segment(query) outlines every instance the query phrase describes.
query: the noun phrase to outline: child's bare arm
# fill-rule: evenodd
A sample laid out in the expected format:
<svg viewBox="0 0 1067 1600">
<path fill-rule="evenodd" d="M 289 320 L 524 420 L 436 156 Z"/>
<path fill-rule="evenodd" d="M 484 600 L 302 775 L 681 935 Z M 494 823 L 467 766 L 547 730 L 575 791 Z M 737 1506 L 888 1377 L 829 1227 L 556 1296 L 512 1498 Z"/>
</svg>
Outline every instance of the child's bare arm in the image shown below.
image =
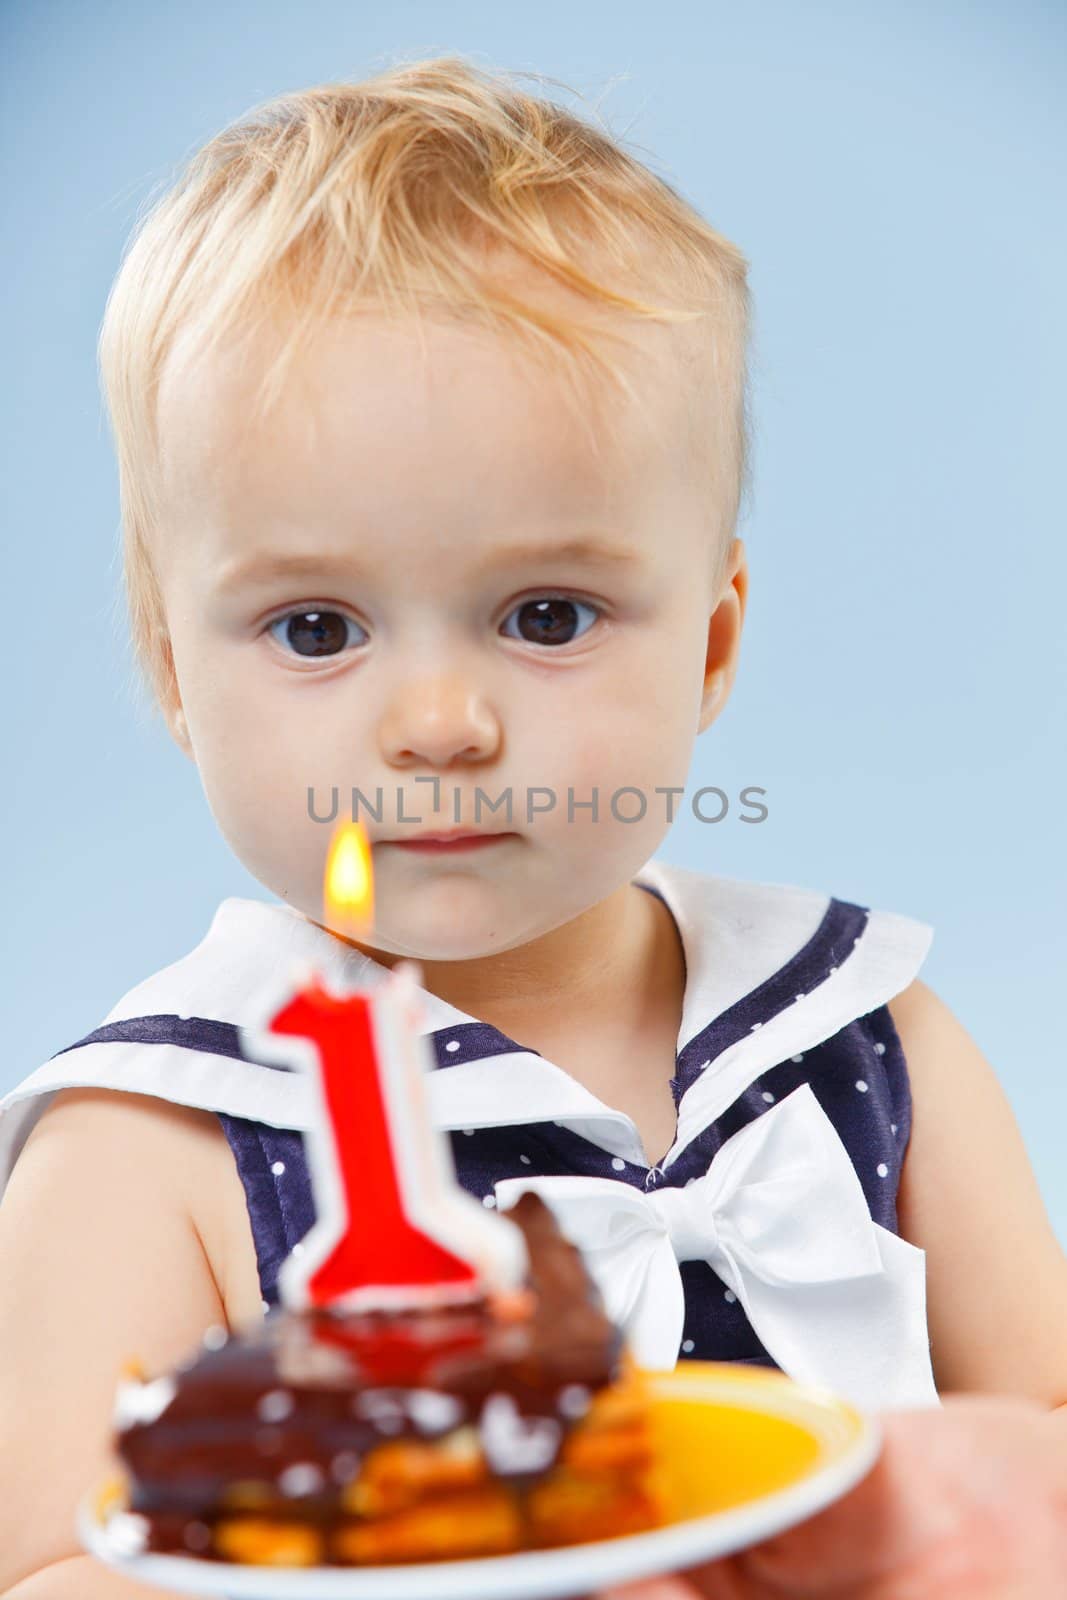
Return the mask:
<svg viewBox="0 0 1067 1600">
<path fill-rule="evenodd" d="M 1027 1397 L 1051 1409 L 1067 1401 L 1067 1259 L 1052 1227 L 1017 1121 L 993 1068 L 958 1019 L 932 989 L 918 979 L 888 1004 L 908 1063 L 914 1118 L 897 1198 L 900 1235 L 927 1251 L 927 1308 L 933 1366 L 939 1391 L 989 1392 Z"/>
<path fill-rule="evenodd" d="M 15 1166 L 0 1211 L 0 1433 L 3 1444 L 0 1492 L 5 1532 L 0 1544 L 0 1594 L 52 1565 L 83 1554 L 74 1526 L 77 1502 L 115 1466 L 109 1443 L 115 1387 L 124 1362 L 136 1357 L 150 1376 L 179 1364 L 196 1350 L 208 1326 L 228 1322 L 216 1280 L 187 1202 L 202 1171 L 202 1114 L 147 1096 L 100 1089 L 61 1090 L 35 1126 Z M 59 1566 L 47 1581 L 66 1582 Z"/>
</svg>

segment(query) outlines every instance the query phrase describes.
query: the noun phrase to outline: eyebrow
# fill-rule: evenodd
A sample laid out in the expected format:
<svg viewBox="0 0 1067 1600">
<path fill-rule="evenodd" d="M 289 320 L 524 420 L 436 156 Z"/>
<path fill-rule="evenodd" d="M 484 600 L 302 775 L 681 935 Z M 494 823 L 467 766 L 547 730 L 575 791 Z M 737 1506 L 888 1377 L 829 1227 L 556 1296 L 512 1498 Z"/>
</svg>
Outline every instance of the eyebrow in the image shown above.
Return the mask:
<svg viewBox="0 0 1067 1600">
<path fill-rule="evenodd" d="M 550 562 L 581 564 L 634 571 L 643 566 L 643 557 L 637 550 L 601 537 L 581 536 L 552 544 L 536 540 L 515 544 L 493 551 L 479 569 L 484 574 L 508 567 Z M 360 576 L 364 566 L 355 558 L 316 557 L 294 552 L 279 551 L 246 557 L 225 568 L 218 584 L 218 591 L 228 593 L 247 584 L 260 584 L 279 578 L 314 578 L 328 571 Z"/>
</svg>

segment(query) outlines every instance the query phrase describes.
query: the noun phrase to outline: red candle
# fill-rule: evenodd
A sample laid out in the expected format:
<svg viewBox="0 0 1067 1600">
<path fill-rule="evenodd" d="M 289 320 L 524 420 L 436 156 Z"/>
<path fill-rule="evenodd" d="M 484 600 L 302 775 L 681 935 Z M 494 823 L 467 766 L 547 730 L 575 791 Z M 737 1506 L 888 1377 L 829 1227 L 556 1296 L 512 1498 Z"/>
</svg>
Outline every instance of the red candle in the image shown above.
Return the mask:
<svg viewBox="0 0 1067 1600">
<path fill-rule="evenodd" d="M 449 1140 L 430 1120 L 425 1075 L 435 1067 L 426 1037 L 419 1032 L 418 964 L 404 960 L 375 987 L 337 995 L 306 966 L 293 972 L 283 992 L 271 997 L 257 1024 L 241 1029 L 242 1044 L 250 1058 L 270 1059 L 310 1075 L 316 1117 L 305 1139 L 317 1216 L 300 1253 L 288 1256 L 278 1276 L 282 1302 L 293 1308 L 399 1306 L 476 1298 L 487 1290 L 508 1290 L 520 1283 L 526 1263 L 522 1233 L 506 1218 L 488 1210 L 458 1185 Z M 367 931 L 371 898 L 370 855 L 363 828 L 357 823 L 343 826 L 332 842 L 326 873 L 326 920 Z"/>
</svg>

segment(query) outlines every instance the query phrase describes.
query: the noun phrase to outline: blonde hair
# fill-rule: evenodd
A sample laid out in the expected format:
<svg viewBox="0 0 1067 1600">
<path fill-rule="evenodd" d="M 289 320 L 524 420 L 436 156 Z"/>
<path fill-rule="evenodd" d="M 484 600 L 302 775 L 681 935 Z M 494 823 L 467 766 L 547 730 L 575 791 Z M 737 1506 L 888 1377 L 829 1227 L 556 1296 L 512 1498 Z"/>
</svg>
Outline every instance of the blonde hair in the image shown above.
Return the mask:
<svg viewBox="0 0 1067 1600">
<path fill-rule="evenodd" d="M 274 405 L 291 364 L 331 317 L 370 308 L 418 318 L 422 310 L 469 319 L 512 339 L 580 381 L 596 372 L 635 395 L 623 366 L 603 354 L 621 314 L 668 324 L 700 323 L 695 348 L 678 352 L 693 378 L 689 419 L 712 482 L 711 511 L 720 560 L 724 560 L 749 483 L 748 344 L 750 311 L 746 258 L 669 185 L 603 132 L 559 105 L 516 88 L 512 74 L 490 74 L 457 55 L 399 64 L 364 82 L 325 84 L 277 97 L 230 124 L 196 152 L 172 186 L 137 220 L 108 298 L 98 344 L 101 379 L 115 441 L 119 475 L 126 599 L 135 664 L 159 704 L 170 704 L 177 688 L 161 595 L 149 548 L 160 505 L 157 397 L 163 369 L 179 343 L 188 361 L 274 318 L 285 334 L 259 388 L 254 415 Z M 541 270 L 540 282 L 577 298 L 580 314 L 555 309 L 560 297 L 512 293 L 500 259 Z M 593 264 L 605 263 L 610 283 L 589 274 Z M 628 291 L 645 287 L 660 297 L 660 304 Z"/>
</svg>

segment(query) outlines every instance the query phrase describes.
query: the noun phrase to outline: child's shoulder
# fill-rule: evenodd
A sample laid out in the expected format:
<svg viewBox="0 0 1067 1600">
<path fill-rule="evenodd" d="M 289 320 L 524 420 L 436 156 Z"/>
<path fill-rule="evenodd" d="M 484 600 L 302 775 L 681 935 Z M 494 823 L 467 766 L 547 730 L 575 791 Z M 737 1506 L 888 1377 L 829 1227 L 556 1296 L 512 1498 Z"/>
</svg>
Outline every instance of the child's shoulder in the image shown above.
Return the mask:
<svg viewBox="0 0 1067 1600">
<path fill-rule="evenodd" d="M 40 1111 L 19 1152 L 20 1161 L 47 1142 L 64 1152 L 64 1167 L 73 1183 L 93 1175 L 97 1184 L 138 1179 L 151 1173 L 153 1191 L 181 1210 L 196 1192 L 196 1180 L 212 1143 L 209 1114 L 196 1107 L 161 1099 L 153 1095 L 91 1084 L 78 1084 L 56 1089 Z"/>
<path fill-rule="evenodd" d="M 209 1271 L 229 1326 L 260 1319 L 262 1307 L 244 1191 L 217 1116 L 206 1109 L 153 1095 L 92 1085 L 75 1085 L 57 1090 L 48 1100 L 23 1144 L 18 1161 L 37 1160 L 46 1143 L 49 1147 L 49 1183 L 61 1190 L 52 1197 L 59 1208 L 79 1206 L 91 1188 L 98 1196 L 102 1187 L 112 1192 L 117 1202 L 144 1208 L 191 1233 Z"/>
</svg>

